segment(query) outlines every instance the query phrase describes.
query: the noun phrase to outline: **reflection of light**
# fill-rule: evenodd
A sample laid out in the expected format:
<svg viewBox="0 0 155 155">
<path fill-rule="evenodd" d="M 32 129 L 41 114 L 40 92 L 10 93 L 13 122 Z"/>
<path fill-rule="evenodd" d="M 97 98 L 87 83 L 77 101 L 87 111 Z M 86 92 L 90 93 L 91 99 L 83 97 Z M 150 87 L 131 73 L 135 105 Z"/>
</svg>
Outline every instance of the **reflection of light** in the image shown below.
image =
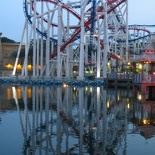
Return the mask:
<svg viewBox="0 0 155 155">
<path fill-rule="evenodd" d="M 130 104 L 128 102 L 127 108 L 129 109 L 130 108 Z"/>
<path fill-rule="evenodd" d="M 13 97 L 15 99 L 15 103 L 18 104 L 17 96 L 15 87 L 12 87 Z"/>
<path fill-rule="evenodd" d="M 107 102 L 107 108 L 111 107 L 110 106 L 110 104 L 108 100 Z"/>
<path fill-rule="evenodd" d="M 100 95 L 100 87 L 97 87 L 97 94 Z"/>
<path fill-rule="evenodd" d="M 17 88 L 16 90 L 18 99 L 19 98 L 22 98 L 22 94 L 21 89 Z"/>
<path fill-rule="evenodd" d="M 118 102 L 120 100 L 120 96 L 118 95 L 117 99 L 118 97 Z"/>
<path fill-rule="evenodd" d="M 92 127 L 93 131 L 94 130 L 98 128 L 95 126 Z"/>
<path fill-rule="evenodd" d="M 93 89 L 91 88 L 93 87 L 90 87 L 90 91 L 91 93 Z"/>
<path fill-rule="evenodd" d="M 67 88 L 68 86 L 65 82 L 63 85 L 64 88 Z"/>
<path fill-rule="evenodd" d="M 75 86 L 73 89 L 74 90 L 76 90 Z"/>
<path fill-rule="evenodd" d="M 32 89 L 30 88 L 27 89 L 28 98 L 31 98 L 32 96 Z"/>
<path fill-rule="evenodd" d="M 85 90 L 87 91 L 88 89 L 86 86 Z"/>
<path fill-rule="evenodd" d="M 7 98 L 10 99 L 11 99 L 11 91 L 9 87 L 7 90 Z"/>
</svg>

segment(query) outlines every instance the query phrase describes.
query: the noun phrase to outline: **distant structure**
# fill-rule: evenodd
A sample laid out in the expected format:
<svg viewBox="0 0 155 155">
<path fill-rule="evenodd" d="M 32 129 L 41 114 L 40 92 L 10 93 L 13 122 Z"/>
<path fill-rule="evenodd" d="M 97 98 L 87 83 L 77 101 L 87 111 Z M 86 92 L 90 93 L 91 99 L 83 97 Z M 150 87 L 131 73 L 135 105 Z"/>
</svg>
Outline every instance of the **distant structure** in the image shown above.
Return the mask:
<svg viewBox="0 0 155 155">
<path fill-rule="evenodd" d="M 2 42 L 1 36 L 2 38 L 2 32 L 0 32 L 0 76 L 6 76 L 11 75 L 13 67 L 14 67 L 15 57 L 13 57 L 13 53 L 15 56 L 15 52 L 18 51 L 19 45 L 19 43 L 6 43 Z M 21 69 L 19 69 L 19 65 L 18 63 L 17 69 L 17 73 L 18 75 L 20 71 L 21 74 Z M 24 47 L 22 44 L 22 48 Z"/>
</svg>

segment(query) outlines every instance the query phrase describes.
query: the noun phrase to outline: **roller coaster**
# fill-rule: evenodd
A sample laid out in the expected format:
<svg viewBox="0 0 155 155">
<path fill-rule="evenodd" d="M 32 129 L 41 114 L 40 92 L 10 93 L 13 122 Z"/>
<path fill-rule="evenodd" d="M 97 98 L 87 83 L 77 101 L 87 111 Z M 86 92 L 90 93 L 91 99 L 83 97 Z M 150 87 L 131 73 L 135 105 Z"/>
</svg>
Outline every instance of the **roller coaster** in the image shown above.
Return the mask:
<svg viewBox="0 0 155 155">
<path fill-rule="evenodd" d="M 107 70 L 107 63 L 110 62 L 113 67 L 125 64 L 134 56 L 139 53 L 141 49 L 145 47 L 145 45 L 151 42 L 153 34 L 149 29 L 150 28 L 155 27 L 155 25 L 128 25 L 128 0 L 87 0 L 77 1 L 55 0 L 23 0 L 23 9 L 25 16 L 25 22 L 21 39 L 13 71 L 11 76 L 16 76 L 17 74 L 16 70 L 20 56 L 22 45 L 25 44 L 25 57 L 22 65 L 22 69 L 20 77 L 26 78 L 26 77 L 30 76 L 34 78 L 55 78 L 59 79 L 66 78 L 84 80 L 87 75 L 92 75 L 97 78 L 106 78 Z M 28 70 L 30 47 L 33 47 L 33 56 L 32 65 L 33 67 L 31 75 Z"/>
</svg>

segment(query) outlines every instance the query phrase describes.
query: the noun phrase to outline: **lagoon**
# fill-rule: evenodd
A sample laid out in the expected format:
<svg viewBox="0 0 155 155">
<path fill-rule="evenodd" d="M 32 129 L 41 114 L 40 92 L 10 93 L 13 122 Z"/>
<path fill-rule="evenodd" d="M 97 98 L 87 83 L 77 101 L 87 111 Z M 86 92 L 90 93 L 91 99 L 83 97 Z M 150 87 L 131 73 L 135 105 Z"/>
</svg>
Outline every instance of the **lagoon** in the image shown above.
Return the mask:
<svg viewBox="0 0 155 155">
<path fill-rule="evenodd" d="M 119 89 L 109 88 L 107 89 L 102 86 L 70 86 L 66 84 L 56 86 L 47 86 L 39 85 L 41 86 L 19 85 L 0 85 L 0 155 L 47 155 L 109 155 L 155 155 L 155 146 L 154 148 L 155 140 L 155 106 L 154 101 L 150 102 L 147 104 L 143 102 L 140 89 L 135 96 L 133 89 Z"/>
</svg>

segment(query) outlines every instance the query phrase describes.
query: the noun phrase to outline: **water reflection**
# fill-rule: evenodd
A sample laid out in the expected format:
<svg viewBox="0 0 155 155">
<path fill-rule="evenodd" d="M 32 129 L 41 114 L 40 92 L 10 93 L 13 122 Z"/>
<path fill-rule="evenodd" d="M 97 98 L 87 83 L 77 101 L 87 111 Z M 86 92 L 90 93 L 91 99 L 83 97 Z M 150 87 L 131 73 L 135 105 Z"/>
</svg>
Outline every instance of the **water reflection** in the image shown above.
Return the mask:
<svg viewBox="0 0 155 155">
<path fill-rule="evenodd" d="M 29 154 L 51 154 L 55 155 L 66 154 L 70 155 L 73 154 L 81 154 L 109 155 L 118 154 L 123 155 L 127 154 L 127 134 L 140 134 L 147 139 L 153 137 L 155 131 L 153 126 L 155 122 L 155 113 L 154 112 L 155 108 L 154 104 L 143 104 L 142 100 L 139 96 L 141 92 L 138 89 L 136 96 L 134 90 L 120 90 L 110 89 L 106 90 L 102 87 L 72 87 L 65 85 L 57 87 L 31 87 L 27 86 L 17 87 L 8 87 L 5 93 L 9 92 L 8 100 L 12 96 L 17 109 L 19 118 L 24 141 L 23 142 L 22 154 L 28 155 Z M 146 106 L 150 106 L 149 108 L 144 107 Z"/>
</svg>

